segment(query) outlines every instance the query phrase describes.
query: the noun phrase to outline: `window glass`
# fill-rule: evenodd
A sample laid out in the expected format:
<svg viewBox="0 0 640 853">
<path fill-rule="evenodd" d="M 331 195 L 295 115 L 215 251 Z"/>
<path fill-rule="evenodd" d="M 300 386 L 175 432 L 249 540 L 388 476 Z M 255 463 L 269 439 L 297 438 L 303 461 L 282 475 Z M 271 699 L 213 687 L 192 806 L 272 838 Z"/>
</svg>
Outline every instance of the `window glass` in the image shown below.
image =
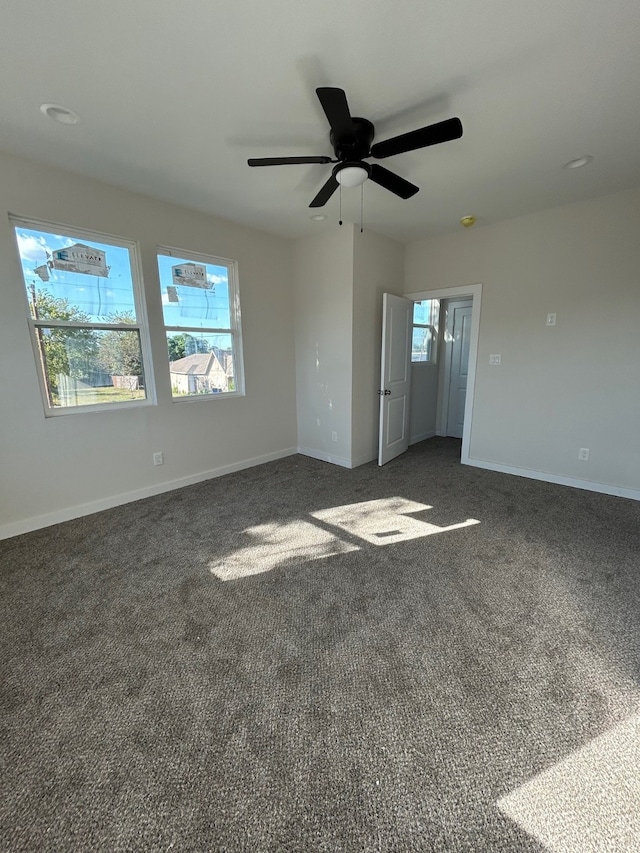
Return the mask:
<svg viewBox="0 0 640 853">
<path fill-rule="evenodd" d="M 77 329 L 61 327 L 48 327 L 43 325 L 38 327 L 47 378 L 56 405 L 61 407 L 80 406 L 145 399 L 139 331 Z"/>
<path fill-rule="evenodd" d="M 431 360 L 432 332 L 426 327 L 414 327 L 412 337 L 412 362 L 427 362 Z"/>
<path fill-rule="evenodd" d="M 26 292 L 34 343 L 48 415 L 62 409 L 68 413 L 80 407 L 97 406 L 108 407 L 146 400 L 148 396 L 145 379 L 142 335 L 147 333 L 140 321 L 136 284 L 134 280 L 133 245 L 114 242 L 111 238 L 63 229 L 48 230 L 44 225 L 14 222 L 14 227 Z"/>
<path fill-rule="evenodd" d="M 433 300 L 425 300 L 414 303 L 413 322 L 415 324 L 421 324 L 426 325 L 431 322 L 432 306 Z"/>
<path fill-rule="evenodd" d="M 199 255 L 187 255 L 177 250 L 160 249 L 158 256 L 159 273 L 172 394 L 175 400 L 208 396 L 241 394 L 243 389 L 241 336 L 236 267 L 235 262 Z"/>
<path fill-rule="evenodd" d="M 414 303 L 413 316 L 412 344 L 411 361 L 415 363 L 435 363 L 437 355 L 437 346 L 439 315 L 439 300 L 423 300 Z"/>
<path fill-rule="evenodd" d="M 74 315 L 83 317 L 86 322 L 101 322 L 112 317 L 128 316 L 128 322 L 135 322 L 134 290 L 128 249 L 120 246 L 108 245 L 92 239 L 90 247 L 85 241 L 26 228 L 17 228 L 16 233 L 26 285 L 30 291 L 34 285 L 38 293 L 46 292 L 55 300 L 63 300 Z M 44 303 L 38 307 L 38 318 L 57 319 L 46 313 L 52 305 Z M 32 316 L 36 306 L 32 299 L 30 303 Z"/>
<path fill-rule="evenodd" d="M 168 332 L 167 336 L 172 392 L 175 397 L 197 394 L 222 393 L 236 390 L 233 351 L 233 340 L 231 335 L 200 333 L 182 333 Z"/>
<path fill-rule="evenodd" d="M 231 328 L 231 317 L 229 297 L 229 272 L 227 267 L 209 263 L 196 263 L 173 257 L 159 255 L 158 259 L 164 319 L 166 327 L 205 328 Z"/>
</svg>

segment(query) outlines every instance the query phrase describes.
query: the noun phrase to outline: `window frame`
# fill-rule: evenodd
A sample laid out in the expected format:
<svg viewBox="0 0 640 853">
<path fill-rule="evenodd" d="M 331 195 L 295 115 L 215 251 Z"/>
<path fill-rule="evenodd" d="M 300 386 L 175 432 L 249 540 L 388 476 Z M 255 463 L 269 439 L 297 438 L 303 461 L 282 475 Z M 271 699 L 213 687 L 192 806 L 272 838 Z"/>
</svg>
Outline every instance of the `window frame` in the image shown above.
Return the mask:
<svg viewBox="0 0 640 853">
<path fill-rule="evenodd" d="M 410 361 L 411 365 L 436 365 L 438 362 L 438 339 L 440 320 L 440 311 L 441 305 L 439 299 L 418 300 L 413 300 L 414 307 L 412 312 L 411 353 L 411 357 Z M 430 351 L 430 359 L 421 360 L 413 360 L 413 333 L 416 328 L 421 329 L 427 329 L 431 331 L 432 337 Z M 432 320 L 436 319 L 437 325 L 433 323 L 417 323 L 413 321 L 413 315 L 415 312 L 415 305 L 425 301 L 438 304 L 430 306 L 430 312 L 429 319 Z"/>
<path fill-rule="evenodd" d="M 162 326 L 170 396 L 173 403 L 186 403 L 198 400 L 212 400 L 231 399 L 246 396 L 245 382 L 238 268 L 238 262 L 232 259 L 224 258 L 215 255 L 183 249 L 174 246 L 158 245 L 156 249 L 156 268 L 158 277 L 159 291 L 161 300 L 163 284 L 160 279 L 158 256 L 175 258 L 179 261 L 192 262 L 226 267 L 228 287 L 230 327 L 203 327 L 183 325 L 165 325 L 164 308 L 162 308 Z M 171 363 L 168 357 L 167 333 L 197 333 L 229 335 L 232 340 L 235 390 L 217 393 L 174 395 L 171 384 L 170 367 Z"/>
<path fill-rule="evenodd" d="M 137 242 L 118 236 L 66 224 L 16 215 L 9 213 L 9 220 L 18 262 L 30 336 L 45 418 L 79 414 L 90 414 L 157 405 L 150 337 L 139 246 Z M 123 248 L 128 251 L 136 322 L 132 324 L 116 324 L 66 321 L 33 317 L 23 270 L 23 262 L 16 231 L 21 228 L 39 231 L 46 234 L 61 235 L 71 239 L 79 239 Z M 40 346 L 38 332 L 39 328 L 62 328 L 138 332 L 146 398 L 126 401 L 69 406 L 52 406 L 46 373 L 46 366 Z"/>
</svg>

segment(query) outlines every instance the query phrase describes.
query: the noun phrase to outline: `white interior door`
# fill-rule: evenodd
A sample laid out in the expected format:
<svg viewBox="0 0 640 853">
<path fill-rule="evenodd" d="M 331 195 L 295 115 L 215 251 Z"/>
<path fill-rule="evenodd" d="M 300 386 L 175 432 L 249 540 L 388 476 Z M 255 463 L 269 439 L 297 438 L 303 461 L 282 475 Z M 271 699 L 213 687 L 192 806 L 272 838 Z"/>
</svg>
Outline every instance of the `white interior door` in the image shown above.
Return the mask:
<svg viewBox="0 0 640 853">
<path fill-rule="evenodd" d="M 452 338 L 447 423 L 447 435 L 459 438 L 463 436 L 464 417 L 466 400 L 472 314 L 472 303 L 469 299 L 462 302 L 449 302 L 448 322 L 447 327 Z"/>
<path fill-rule="evenodd" d="M 383 465 L 408 449 L 411 341 L 413 314 L 413 302 L 404 298 L 385 293 L 383 299 L 382 345 L 381 370 L 379 445 L 378 465 Z"/>
</svg>

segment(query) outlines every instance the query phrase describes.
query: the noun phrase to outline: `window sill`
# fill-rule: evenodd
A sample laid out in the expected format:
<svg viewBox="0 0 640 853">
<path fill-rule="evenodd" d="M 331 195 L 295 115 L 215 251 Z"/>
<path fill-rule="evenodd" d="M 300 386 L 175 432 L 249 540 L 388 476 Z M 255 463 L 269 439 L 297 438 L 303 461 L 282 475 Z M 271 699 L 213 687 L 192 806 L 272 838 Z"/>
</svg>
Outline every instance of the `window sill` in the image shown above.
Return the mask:
<svg viewBox="0 0 640 853">
<path fill-rule="evenodd" d="M 78 406 L 71 406 L 51 408 L 45 409 L 45 418 L 55 418 L 68 415 L 87 414 L 101 413 L 113 411 L 121 411 L 151 406 L 156 404 L 154 400 L 148 399 L 143 400 L 134 400 L 130 402 L 124 402 Z"/>
<path fill-rule="evenodd" d="M 192 402 L 196 402 L 226 399 L 235 399 L 246 396 L 244 392 L 237 391 L 235 392 L 227 392 L 203 394 L 198 394 L 179 396 L 172 396 L 172 402 L 175 403 L 180 404 Z"/>
</svg>

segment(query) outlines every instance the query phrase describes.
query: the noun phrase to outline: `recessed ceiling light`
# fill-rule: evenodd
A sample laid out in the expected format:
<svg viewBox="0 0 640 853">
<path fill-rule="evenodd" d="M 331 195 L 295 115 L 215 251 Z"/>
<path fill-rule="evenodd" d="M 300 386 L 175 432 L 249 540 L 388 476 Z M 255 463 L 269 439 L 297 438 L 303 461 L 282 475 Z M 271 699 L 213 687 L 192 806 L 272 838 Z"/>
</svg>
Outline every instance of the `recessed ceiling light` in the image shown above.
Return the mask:
<svg viewBox="0 0 640 853">
<path fill-rule="evenodd" d="M 586 155 L 579 158 L 577 158 L 566 163 L 563 168 L 568 169 L 574 169 L 582 167 L 589 164 L 593 161 L 594 157 L 590 155 Z"/>
<path fill-rule="evenodd" d="M 47 103 L 40 105 L 40 111 L 45 115 L 61 124 L 72 125 L 77 123 L 81 120 L 78 114 L 62 106 L 56 104 Z"/>
<path fill-rule="evenodd" d="M 322 214 L 316 214 L 310 216 L 310 219 L 314 221 L 323 221 L 327 219 L 327 216 Z"/>
</svg>

